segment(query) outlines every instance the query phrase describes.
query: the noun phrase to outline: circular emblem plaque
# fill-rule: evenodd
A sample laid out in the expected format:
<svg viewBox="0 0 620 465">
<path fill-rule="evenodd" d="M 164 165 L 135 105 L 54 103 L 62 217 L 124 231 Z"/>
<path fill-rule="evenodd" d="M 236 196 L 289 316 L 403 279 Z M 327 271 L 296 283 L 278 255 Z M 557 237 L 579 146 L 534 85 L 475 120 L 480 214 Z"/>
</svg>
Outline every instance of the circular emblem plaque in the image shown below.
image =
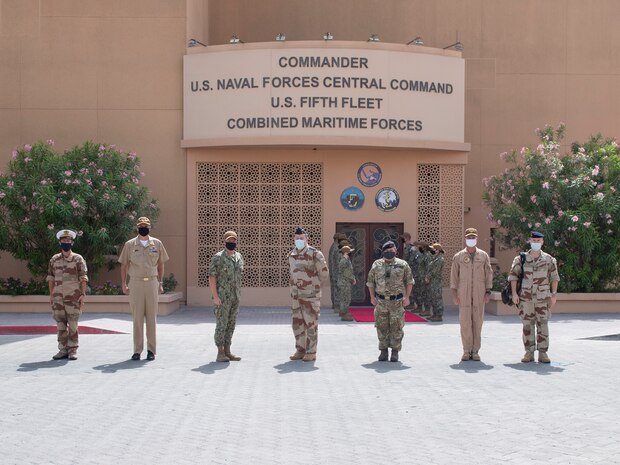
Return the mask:
<svg viewBox="0 0 620 465">
<path fill-rule="evenodd" d="M 340 196 L 340 200 L 343 207 L 348 210 L 358 210 L 363 206 L 365 198 L 362 191 L 356 187 L 351 186 L 345 189 Z"/>
<path fill-rule="evenodd" d="M 359 181 L 363 186 L 370 187 L 376 186 L 380 181 L 382 177 L 382 172 L 380 168 L 377 164 L 371 162 L 367 162 L 360 166 L 358 170 L 357 175 Z"/>
<path fill-rule="evenodd" d="M 381 210 L 385 212 L 393 211 L 398 207 L 400 199 L 398 192 L 394 189 L 390 187 L 384 187 L 378 191 L 375 197 L 375 202 L 377 207 Z"/>
</svg>

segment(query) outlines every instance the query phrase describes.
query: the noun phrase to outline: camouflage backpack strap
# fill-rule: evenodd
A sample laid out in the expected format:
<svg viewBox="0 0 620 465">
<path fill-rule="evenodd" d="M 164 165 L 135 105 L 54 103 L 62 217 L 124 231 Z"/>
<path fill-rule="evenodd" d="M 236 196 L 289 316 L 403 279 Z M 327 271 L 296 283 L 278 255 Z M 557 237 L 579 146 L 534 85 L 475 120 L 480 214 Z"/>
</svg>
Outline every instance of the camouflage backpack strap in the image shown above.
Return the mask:
<svg viewBox="0 0 620 465">
<path fill-rule="evenodd" d="M 526 260 L 526 253 L 524 252 L 520 252 L 519 255 L 520 256 L 521 270 L 519 277 L 517 289 L 519 292 L 521 289 L 524 276 L 524 264 Z"/>
</svg>

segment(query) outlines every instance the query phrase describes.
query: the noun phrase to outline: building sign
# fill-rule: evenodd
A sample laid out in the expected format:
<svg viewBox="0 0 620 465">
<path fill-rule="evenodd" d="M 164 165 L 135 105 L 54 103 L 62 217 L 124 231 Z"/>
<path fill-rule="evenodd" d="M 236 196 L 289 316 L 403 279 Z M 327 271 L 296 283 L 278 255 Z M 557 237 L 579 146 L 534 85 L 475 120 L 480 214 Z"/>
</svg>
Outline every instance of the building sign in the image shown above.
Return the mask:
<svg viewBox="0 0 620 465">
<path fill-rule="evenodd" d="M 184 146 L 287 144 L 374 145 L 410 147 L 421 146 L 420 141 L 437 141 L 464 143 L 464 59 L 435 51 L 422 53 L 420 47 L 404 47 L 392 45 L 384 50 L 378 43 L 376 48 L 279 48 L 209 47 L 202 52 L 184 56 Z"/>
</svg>

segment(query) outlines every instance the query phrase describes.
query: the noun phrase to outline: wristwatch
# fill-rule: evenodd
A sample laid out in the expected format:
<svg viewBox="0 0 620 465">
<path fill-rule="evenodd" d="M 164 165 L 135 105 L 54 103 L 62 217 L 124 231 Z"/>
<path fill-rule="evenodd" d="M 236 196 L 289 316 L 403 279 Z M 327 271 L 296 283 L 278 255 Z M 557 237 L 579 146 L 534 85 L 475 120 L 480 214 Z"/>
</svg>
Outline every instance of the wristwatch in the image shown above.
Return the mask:
<svg viewBox="0 0 620 465">
<path fill-rule="evenodd" d="M 489 294 L 491 294 L 491 290 L 486 290 L 485 294 L 491 295 Z"/>
</svg>

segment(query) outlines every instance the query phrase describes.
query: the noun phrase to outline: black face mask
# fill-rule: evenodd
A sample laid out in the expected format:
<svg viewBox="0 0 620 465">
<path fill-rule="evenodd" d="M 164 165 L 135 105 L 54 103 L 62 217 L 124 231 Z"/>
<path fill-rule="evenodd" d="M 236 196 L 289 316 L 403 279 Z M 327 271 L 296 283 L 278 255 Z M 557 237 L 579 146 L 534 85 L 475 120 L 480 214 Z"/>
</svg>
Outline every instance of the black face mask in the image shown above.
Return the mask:
<svg viewBox="0 0 620 465">
<path fill-rule="evenodd" d="M 387 251 L 383 252 L 383 257 L 386 259 L 392 259 L 396 256 L 396 252 L 390 251 Z"/>
<path fill-rule="evenodd" d="M 66 252 L 70 251 L 72 249 L 72 245 L 74 244 L 68 243 L 60 243 L 60 246 L 63 251 Z"/>
<path fill-rule="evenodd" d="M 145 227 L 141 227 L 139 228 L 138 229 L 138 233 L 142 236 L 144 237 L 149 235 L 150 229 L 151 228 Z"/>
<path fill-rule="evenodd" d="M 237 245 L 236 243 L 232 242 L 226 242 L 225 245 L 226 249 L 231 250 L 231 251 L 236 249 Z"/>
</svg>

